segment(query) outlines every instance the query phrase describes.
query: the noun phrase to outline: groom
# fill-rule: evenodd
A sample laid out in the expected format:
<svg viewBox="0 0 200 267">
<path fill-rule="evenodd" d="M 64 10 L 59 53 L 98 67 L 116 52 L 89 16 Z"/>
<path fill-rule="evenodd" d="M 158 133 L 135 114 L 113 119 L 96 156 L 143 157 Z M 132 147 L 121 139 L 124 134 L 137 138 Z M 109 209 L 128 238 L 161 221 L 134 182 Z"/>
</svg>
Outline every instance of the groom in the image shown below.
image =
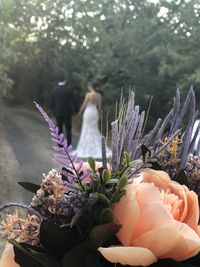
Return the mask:
<svg viewBox="0 0 200 267">
<path fill-rule="evenodd" d="M 51 94 L 51 109 L 54 116 L 55 116 L 57 125 L 59 130 L 59 134 L 64 132 L 63 131 L 63 126 L 65 126 L 67 140 L 69 145 L 71 144 L 72 138 L 71 127 L 72 129 L 72 116 L 74 112 L 75 107 L 75 103 L 74 96 L 72 91 L 67 85 L 66 79 L 63 77 L 58 83 L 58 84 L 53 90 Z"/>
</svg>

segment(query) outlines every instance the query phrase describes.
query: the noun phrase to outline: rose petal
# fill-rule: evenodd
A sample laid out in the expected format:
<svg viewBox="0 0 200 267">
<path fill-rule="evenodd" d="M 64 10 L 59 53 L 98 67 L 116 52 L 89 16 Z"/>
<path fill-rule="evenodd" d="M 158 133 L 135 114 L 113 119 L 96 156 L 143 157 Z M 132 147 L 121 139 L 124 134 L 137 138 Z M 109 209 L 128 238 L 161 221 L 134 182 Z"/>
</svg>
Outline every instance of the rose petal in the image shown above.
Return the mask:
<svg viewBox="0 0 200 267">
<path fill-rule="evenodd" d="M 171 180 L 169 176 L 166 172 L 162 171 L 158 171 L 151 169 L 146 168 L 143 172 L 143 180 L 144 182 L 153 183 L 157 186 L 161 188 L 166 189 L 169 183 L 171 183 Z"/>
<path fill-rule="evenodd" d="M 117 234 L 118 239 L 122 242 L 123 245 L 127 246 L 130 244 L 132 235 L 137 224 L 140 213 L 139 207 L 137 202 L 136 201 L 134 196 L 131 192 L 131 187 L 135 186 L 132 184 L 127 186 L 127 194 L 123 197 L 122 198 L 119 203 L 115 205 L 114 210 L 116 219 L 114 223 L 122 225 L 118 233 Z"/>
<path fill-rule="evenodd" d="M 200 242 L 200 238 L 198 234 L 198 233 L 195 232 L 191 227 L 184 223 L 182 223 L 178 221 L 174 221 L 174 224 L 176 228 L 183 236 L 185 238 L 196 240 Z"/>
<path fill-rule="evenodd" d="M 155 203 L 162 203 L 162 198 L 160 192 L 155 186 L 153 183 L 144 183 L 146 182 L 139 184 L 136 189 L 136 197 L 137 201 L 140 205 L 144 204 Z"/>
<path fill-rule="evenodd" d="M 191 228 L 187 225 L 187 224 L 176 221 L 173 223 L 175 224 L 177 229 L 182 235 L 183 240 L 180 242 L 185 242 L 187 246 L 188 250 L 188 252 L 186 256 L 181 254 L 180 257 L 177 253 L 175 256 L 176 256 L 176 259 L 183 260 L 188 258 L 194 256 L 200 252 L 200 239 L 198 234 Z"/>
<path fill-rule="evenodd" d="M 198 228 L 199 214 L 199 207 L 198 198 L 196 193 L 192 191 L 188 191 L 187 195 L 188 211 L 186 218 L 185 217 L 184 222 L 190 226 L 191 228 L 197 232 L 198 232 Z"/>
<path fill-rule="evenodd" d="M 197 232 L 200 238 L 200 225 L 196 228 L 198 228 L 198 231 Z"/>
<path fill-rule="evenodd" d="M 181 185 L 176 182 L 173 181 L 170 186 L 171 189 L 174 194 L 176 194 L 179 198 L 179 199 L 183 201 L 181 207 L 181 209 L 179 217 L 177 217 L 177 220 L 181 221 L 182 222 L 183 222 L 188 212 L 188 211 L 187 194 L 185 190 L 184 186 Z"/>
<path fill-rule="evenodd" d="M 133 246 L 142 247 L 148 248 L 151 252 L 152 251 L 157 258 L 165 258 L 165 254 L 169 255 L 171 251 L 175 254 L 181 252 L 182 254 L 183 255 L 188 254 L 188 250 L 187 246 L 185 242 L 180 242 L 182 239 L 182 234 L 174 227 L 166 227 L 164 228 L 160 228 L 146 233 L 133 240 L 131 245 Z"/>
<path fill-rule="evenodd" d="M 122 247 L 121 246 L 117 247 L 103 248 L 101 247 L 98 249 L 103 256 L 109 261 L 113 263 L 119 263 L 123 265 L 140 266 L 147 266 L 157 261 L 157 260 L 153 253 L 149 250 L 145 248 L 137 247 Z"/>
<path fill-rule="evenodd" d="M 1 258 L 0 263 L 0 267 L 20 267 L 14 260 L 14 254 L 13 247 L 12 245 L 8 243 L 6 246 Z"/>
<path fill-rule="evenodd" d="M 173 218 L 169 211 L 163 205 L 159 204 L 155 204 L 150 202 L 149 204 L 141 205 L 140 206 L 141 211 L 142 211 L 139 218 L 137 226 L 133 234 L 132 239 L 136 238 L 141 235 L 147 232 L 151 231 L 155 229 L 171 226 L 173 223 Z"/>
</svg>

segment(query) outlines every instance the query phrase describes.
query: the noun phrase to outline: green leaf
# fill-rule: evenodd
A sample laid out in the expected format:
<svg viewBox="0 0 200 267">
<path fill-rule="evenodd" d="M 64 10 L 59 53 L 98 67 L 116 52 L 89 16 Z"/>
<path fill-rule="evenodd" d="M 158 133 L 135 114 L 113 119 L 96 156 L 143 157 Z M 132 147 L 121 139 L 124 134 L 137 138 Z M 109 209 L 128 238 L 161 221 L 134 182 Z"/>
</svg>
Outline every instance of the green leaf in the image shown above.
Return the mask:
<svg viewBox="0 0 200 267">
<path fill-rule="evenodd" d="M 111 197 L 111 198 L 110 202 L 113 203 L 118 202 L 121 198 L 126 192 L 126 191 L 127 190 L 123 189 L 119 191 L 117 191 L 114 193 L 113 194 Z"/>
<path fill-rule="evenodd" d="M 90 193 L 89 195 L 88 202 L 91 206 L 95 205 L 98 200 L 99 197 L 97 192 L 93 192 L 95 193 Z"/>
<path fill-rule="evenodd" d="M 119 180 L 117 187 L 119 191 L 125 187 L 128 181 L 128 177 L 125 175 L 123 175 Z"/>
<path fill-rule="evenodd" d="M 99 259 L 99 255 L 96 253 L 85 253 L 84 256 L 83 266 L 86 267 L 105 267 L 100 263 Z"/>
<path fill-rule="evenodd" d="M 109 171 L 110 170 L 104 169 L 102 174 L 103 182 L 106 184 L 110 179 L 111 175 Z"/>
<path fill-rule="evenodd" d="M 104 194 L 106 190 L 105 184 L 104 183 L 100 183 L 98 187 L 98 190 L 96 190 L 100 193 L 103 193 Z"/>
<path fill-rule="evenodd" d="M 114 220 L 114 214 L 111 208 L 107 208 L 105 209 L 101 212 L 101 216 L 100 218 L 101 224 L 110 223 Z"/>
<path fill-rule="evenodd" d="M 93 217 L 91 218 L 95 220 L 96 224 L 100 224 L 101 222 L 101 214 L 104 208 L 105 207 L 101 207 L 103 206 L 99 204 L 99 202 L 96 203 L 96 204 L 92 206 L 90 212 L 90 216 Z"/>
<path fill-rule="evenodd" d="M 42 245 L 46 248 L 48 252 L 52 254 L 59 260 L 60 260 L 67 251 L 71 249 L 78 244 L 78 239 L 76 235 L 73 231 L 73 229 L 67 226 L 61 227 L 51 222 L 44 220 L 43 220 L 41 224 L 40 231 L 40 240 Z"/>
<path fill-rule="evenodd" d="M 100 202 L 101 202 L 106 206 L 110 206 L 110 201 L 104 194 L 100 193 L 98 193 L 98 198 Z"/>
<path fill-rule="evenodd" d="M 151 164 L 151 168 L 155 170 L 163 170 L 161 166 L 158 162 L 159 161 L 154 161 L 150 160 L 149 163 Z"/>
<path fill-rule="evenodd" d="M 151 151 L 144 145 L 142 143 L 141 147 L 141 151 L 143 160 L 143 163 L 145 163 L 147 158 L 149 159 L 151 155 Z"/>
<path fill-rule="evenodd" d="M 18 182 L 18 184 L 28 191 L 33 193 L 36 194 L 36 192 L 40 189 L 40 185 L 38 185 L 33 183 L 27 182 Z"/>
<path fill-rule="evenodd" d="M 62 266 L 65 267 L 103 267 L 100 262 L 99 259 L 99 255 L 92 247 L 90 242 L 86 242 L 88 243 L 84 243 L 74 248 L 64 255 L 63 259 L 62 260 Z"/>
<path fill-rule="evenodd" d="M 117 184 L 118 183 L 118 179 L 114 178 L 110 179 L 107 183 L 108 184 Z"/>
<path fill-rule="evenodd" d="M 180 170 L 177 177 L 177 182 L 183 185 L 189 186 L 189 184 L 187 176 L 184 170 Z"/>
<path fill-rule="evenodd" d="M 44 253 L 47 254 L 47 252 L 45 248 L 40 246 L 41 247 L 33 245 L 26 243 L 20 243 L 15 240 L 11 240 L 11 243 L 10 241 L 9 239 L 9 241 L 11 244 L 13 241 L 16 242 L 22 246 L 23 246 L 24 249 L 29 249 L 40 253 Z"/>
<path fill-rule="evenodd" d="M 127 151 L 125 151 L 124 154 L 125 163 L 128 167 L 130 164 L 130 157 Z"/>
<path fill-rule="evenodd" d="M 96 168 L 95 160 L 91 157 L 88 158 L 88 162 L 89 164 L 91 169 L 95 172 Z"/>
<path fill-rule="evenodd" d="M 91 231 L 89 237 L 92 244 L 96 249 L 103 245 L 103 244 L 114 236 L 119 230 L 121 226 L 111 223 L 107 223 L 109 224 L 105 224 L 94 227 Z"/>
<path fill-rule="evenodd" d="M 27 247 L 27 244 L 22 243 L 18 243 L 18 242 L 14 240 L 10 240 L 9 242 L 13 244 L 14 248 L 15 256 L 15 261 L 22 267 L 61 267 L 60 263 L 52 256 L 47 254 L 48 253 L 43 253 Z"/>
</svg>

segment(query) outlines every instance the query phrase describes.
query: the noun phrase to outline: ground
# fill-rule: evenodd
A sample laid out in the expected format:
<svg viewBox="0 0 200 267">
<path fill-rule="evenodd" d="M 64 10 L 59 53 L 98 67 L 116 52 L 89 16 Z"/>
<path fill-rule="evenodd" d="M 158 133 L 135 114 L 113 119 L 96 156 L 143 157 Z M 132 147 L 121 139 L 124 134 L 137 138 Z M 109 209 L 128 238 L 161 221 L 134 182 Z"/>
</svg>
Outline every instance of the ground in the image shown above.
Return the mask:
<svg viewBox="0 0 200 267">
<path fill-rule="evenodd" d="M 0 201 L 0 205 L 6 202 L 12 201 L 13 202 L 21 202 L 29 204 L 32 197 L 31 193 L 27 192 L 16 183 L 19 181 L 26 181 L 36 183 L 40 183 L 43 173 L 46 173 L 55 166 L 55 162 L 52 160 L 53 156 L 51 136 L 47 125 L 39 113 L 33 110 L 29 110 L 22 108 L 11 108 L 6 107 L 5 109 L 3 118 L 0 122 L 0 184 L 1 188 Z M 5 242 L 0 242 L 0 254 L 1 252 Z M 74 135 L 73 139 L 74 147 L 77 139 Z"/>
<path fill-rule="evenodd" d="M 1 189 L 0 200 L 0 204 L 11 201 L 21 202 L 23 198 L 21 191 L 18 190 L 18 187 L 16 182 L 19 178 L 19 164 L 12 149 L 7 140 L 4 132 L 2 126 L 0 128 L 0 181 Z M 5 244 L 4 240 L 0 239 L 0 252 L 1 254 L 3 249 L 5 245 Z"/>
</svg>

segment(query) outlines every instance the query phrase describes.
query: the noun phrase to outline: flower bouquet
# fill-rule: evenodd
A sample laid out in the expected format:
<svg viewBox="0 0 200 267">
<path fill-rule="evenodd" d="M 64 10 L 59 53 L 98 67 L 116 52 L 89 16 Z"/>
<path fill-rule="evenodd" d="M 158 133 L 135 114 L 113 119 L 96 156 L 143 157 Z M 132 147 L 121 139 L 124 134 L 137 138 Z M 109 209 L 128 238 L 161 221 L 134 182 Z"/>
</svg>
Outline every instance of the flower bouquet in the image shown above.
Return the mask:
<svg viewBox="0 0 200 267">
<path fill-rule="evenodd" d="M 20 185 L 34 194 L 32 201 L 29 205 L 14 203 L 9 203 L 0 207 L 2 218 L 0 225 L 1 233 L 8 238 L 8 244 L 0 262 L 0 266 L 9 267 L 97 267 L 144 266 L 200 266 L 200 236 L 199 215 L 200 179 L 200 159 L 191 154 L 197 134 L 192 137 L 192 129 L 198 114 L 195 108 L 195 96 L 191 87 L 182 108 L 180 102 L 180 94 L 178 90 L 174 99 L 173 107 L 164 120 L 158 119 L 153 129 L 148 133 L 144 135 L 145 112 L 140 113 L 139 106 L 135 105 L 134 94 L 130 94 L 128 105 L 122 103 L 118 118 L 112 124 L 112 157 L 109 161 L 106 157 L 105 141 L 102 137 L 102 162 L 96 162 L 91 156 L 86 163 L 77 159 L 67 141 L 40 106 L 36 102 L 36 106 L 48 123 L 53 141 L 57 144 L 53 148 L 56 152 L 54 157 L 58 164 L 58 168 L 52 170 L 44 176 L 40 185 L 19 181 Z"/>
</svg>

